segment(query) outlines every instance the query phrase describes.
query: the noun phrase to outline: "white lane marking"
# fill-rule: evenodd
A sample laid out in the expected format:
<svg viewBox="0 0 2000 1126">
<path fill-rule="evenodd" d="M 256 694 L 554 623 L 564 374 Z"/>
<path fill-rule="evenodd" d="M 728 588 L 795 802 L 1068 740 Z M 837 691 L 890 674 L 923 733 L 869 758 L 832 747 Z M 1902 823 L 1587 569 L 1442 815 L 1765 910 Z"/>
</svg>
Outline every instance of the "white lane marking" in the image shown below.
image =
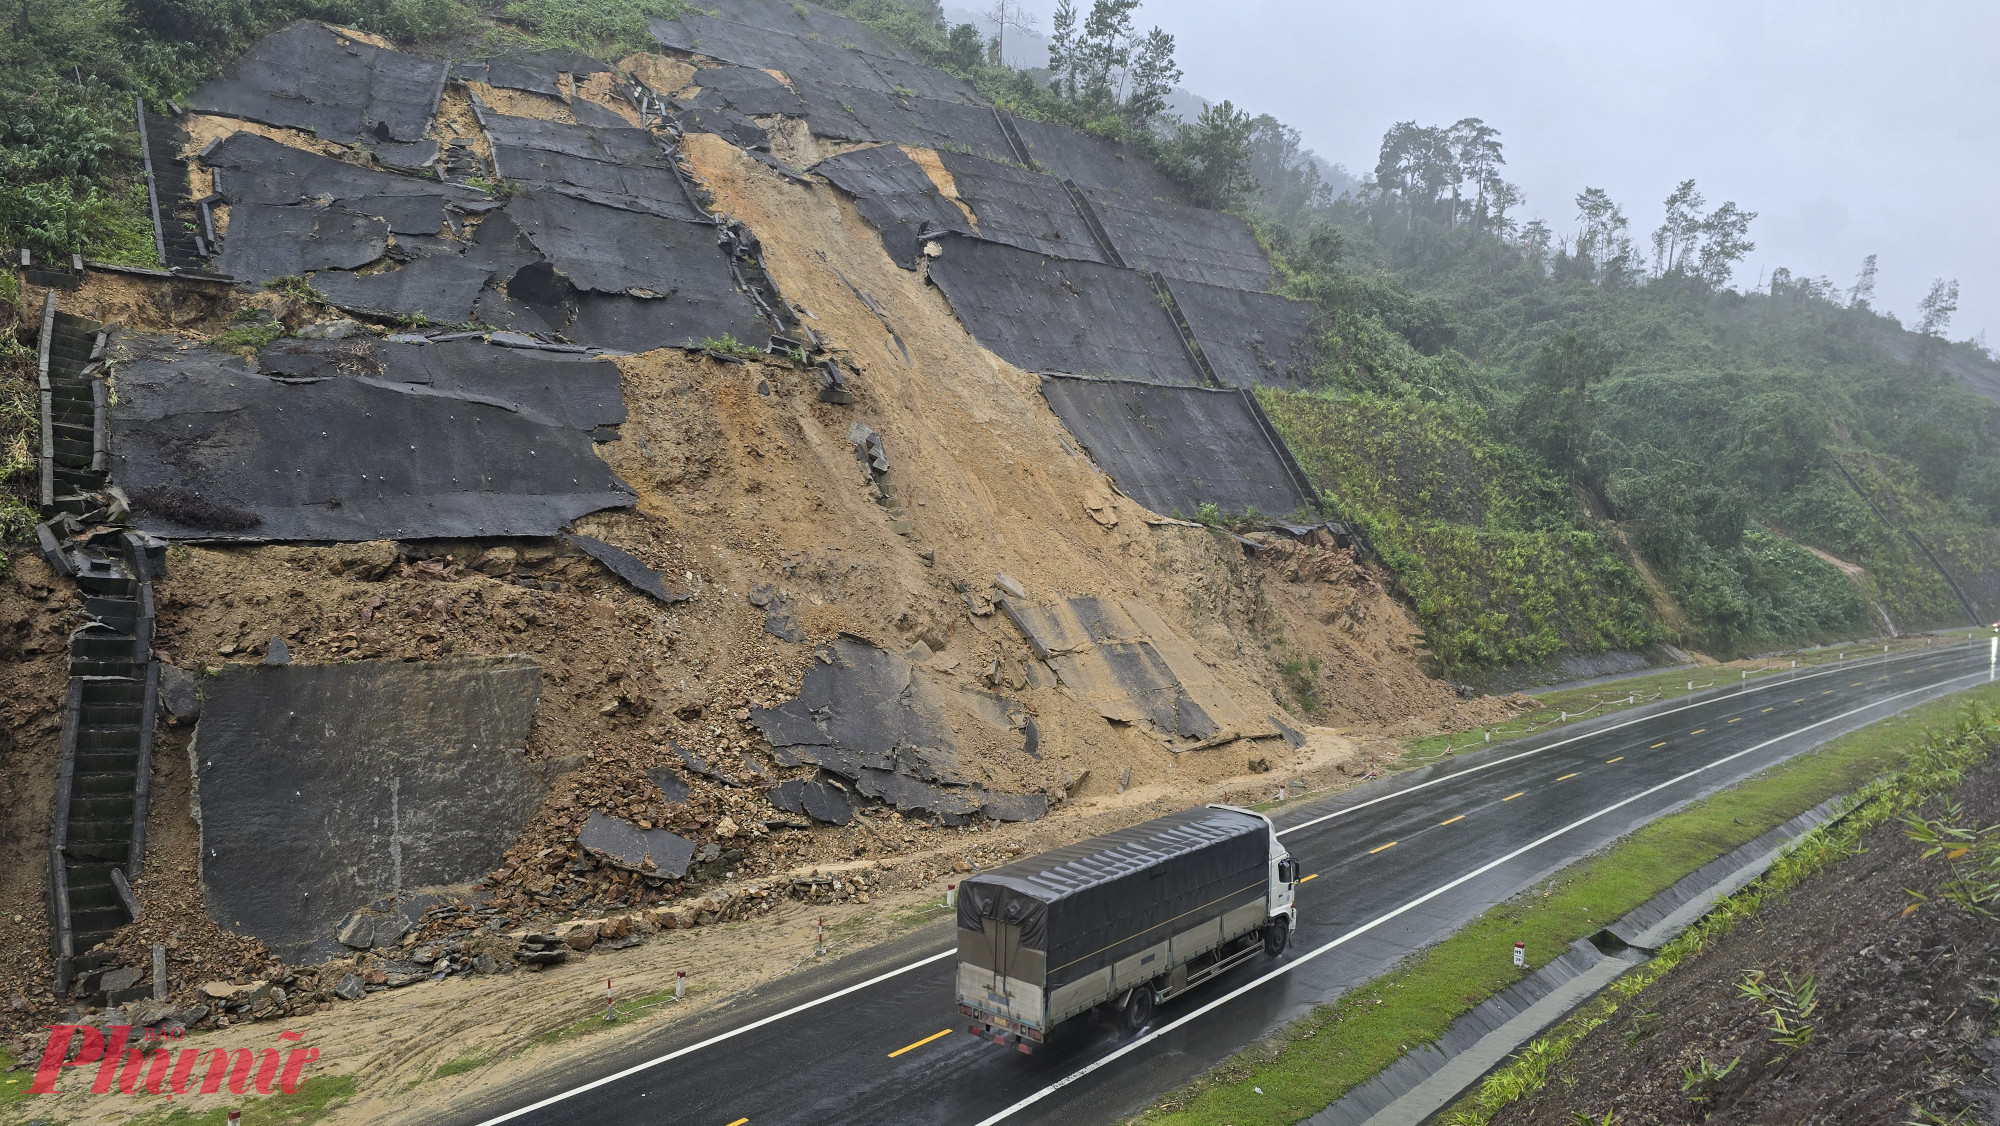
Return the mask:
<svg viewBox="0 0 2000 1126">
<path fill-rule="evenodd" d="M 957 953 L 955 946 L 904 966 L 717 1035 L 695 1044 L 684 1047 L 487 1120 L 478 1126 L 490 1126 L 512 1120 L 681 1057 L 890 979 Z"/>
<path fill-rule="evenodd" d="M 534 1103 L 483 1121 L 477 1126 L 497 1126 L 497 1124 L 513 1120 L 525 1115 L 563 1101 L 577 1095 L 609 1084 L 659 1065 L 687 1055 L 718 1043 L 728 1040 L 745 1033 L 816 1007 L 825 1003 L 891 979 L 934 962 L 956 954 L 956 946 L 941 951 L 935 954 L 905 965 L 899 968 L 892 970 L 810 1001 L 805 1002 L 792 1008 L 760 1019 L 756 1021 L 717 1035 L 701 1042 L 681 1048 L 650 1060 L 634 1065 L 623 1070 L 551 1096 Z M 1520 755 L 1513 756 L 1509 759 L 1499 760 L 1494 763 L 1486 764 L 1473 768 L 1474 770 L 1481 769 L 1504 762 L 1524 757 L 1538 753 L 1542 750 L 1547 750 L 1573 742 L 1577 739 L 1589 737 L 1590 735 L 1601 734 L 1606 731 L 1615 730 L 1619 727 L 1626 726 L 1640 720 L 1634 720 L 1624 724 L 1617 725 L 1613 727 L 1600 729 L 1596 731 L 1554 744 L 1536 751 L 1526 752 Z M 1343 942 L 1384 921 L 1424 901 L 1420 900 L 1407 905 L 1391 915 L 1379 919 L 1363 928 L 1337 940 L 1335 944 Z M 1362 805 L 1357 805 L 1294 827 L 1280 831 L 1280 835 L 1298 828 L 1302 828 L 1363 807 Z M 1182 1018 L 1169 1028 L 1176 1027 L 1187 1020 L 1208 1010 L 1223 1001 L 1238 995 L 1240 991 L 1234 992 L 1194 1013 Z M 1382 798 L 1374 799 L 1364 804 L 1369 805 L 1418 790 L 1426 788 L 1436 782 L 1419 785 Z M 1099 1061 L 1084 1072 L 1080 1072 L 1059 1082 L 1056 1086 L 1065 1085 L 1084 1074 L 1116 1057 L 1108 1057 Z M 1047 1091 L 1044 1091 L 1019 1104 L 1003 1112 L 1000 1117 L 1004 1117 L 1023 1107 L 1045 1095 Z M 1273 973 L 1285 972 L 1286 968 L 1293 965 L 1301 964 L 1306 960 L 1332 947 L 1328 946 L 1316 951 L 1282 967 Z M 1907 692 L 1895 696 L 1887 697 L 1856 710 L 1858 712 L 1878 705 L 1911 693 Z M 1854 713 L 1850 712 L 1818 723 L 1791 733 L 1796 734 L 1808 730 L 1813 726 L 1818 726 Z M 1439 894 L 1457 884 L 1453 884 L 1430 894 L 1427 898 Z M 1243 989 L 1251 988 L 1268 978 L 1261 978 Z M 1447 777 L 1454 778 L 1473 771 L 1467 770 Z M 1597 814 L 1590 815 L 1593 818 L 1618 807 L 1614 806 Z M 1565 829 L 1543 840 L 1553 839 L 1553 836 L 1569 830 Z M 1709 765 L 1713 766 L 1729 760 L 1723 759 Z M 1939 654 L 1935 651 L 1925 654 L 1917 654 L 1935 656 Z M 1902 654 L 1890 660 L 1898 660 L 1905 659 Z M 1780 683 L 1793 683 L 1794 681 L 1789 680 L 1782 682 L 1770 682 L 1771 684 Z M 1653 718 L 1660 714 L 1670 714 L 1668 713 L 1656 713 L 1656 715 L 1644 717 L 1648 719 Z M 1625 800 L 1629 801 L 1634 800 L 1642 794 Z M 1585 821 L 1578 821 L 1575 825 L 1582 825 Z M 1699 704 L 1692 704 L 1685 707 L 1701 706 Z M 1139 1042 L 1133 1044 L 1127 1048 L 1136 1047 Z M 1787 735 L 1778 737 L 1778 739 L 1791 737 Z M 997 1117 L 987 1121 L 999 1121 Z M 1917 689 L 1912 692 L 1923 691 L 1926 689 Z M 1472 877 L 1468 876 L 1463 878 L 1459 882 Z M 1819 673 L 1810 675 L 1816 676 L 1825 674 Z M 1052 1086 L 1048 1091 L 1052 1091 L 1056 1088 Z M 1951 680 L 1938 683 L 1951 683 Z M 1750 751 L 1745 751 L 1738 754 L 1746 754 Z M 1674 783 L 1670 782 L 1661 785 L 1670 785 Z M 1966 676 L 1978 675 L 1980 674 L 1966 674 Z M 1682 775 L 1683 779 L 1691 775 Z M 1953 680 L 1966 678 L 1962 676 Z M 1758 745 L 1761 747 L 1769 743 Z M 1760 749 L 1754 747 L 1749 750 Z M 1774 743 L 1777 739 L 1769 741 Z M 1495 864 L 1502 862 L 1496 860 Z M 1709 769 L 1705 766 L 1702 770 Z M 1705 703 L 1713 701 L 1702 701 Z M 1483 868 L 1480 872 L 1487 870 Z M 1477 872 L 1472 875 L 1481 874 Z M 1535 847 L 1530 844 L 1530 848 Z M 981 1126 L 986 1126 L 982 1122 Z"/>
<path fill-rule="evenodd" d="M 1888 697 L 1795 730 L 1698 767 L 1581 818 L 1378 917 L 1148 1033 L 981 1121 L 977 1126 L 992 1126 L 1122 1057 L 1335 948 L 1499 866 L 1622 807 L 1760 749 L 1819 727 L 1878 707 L 1889 702 L 1963 680 L 1987 675 L 1984 671 L 1964 675 Z"/>
<path fill-rule="evenodd" d="M 1359 810 L 1485 770 L 1523 759 L 1630 726 L 1721 701 L 1724 697 L 1719 696 L 1600 728 L 1540 747 L 1478 765 L 1340 809 L 1280 830 L 1279 836 L 1302 830 Z M 1845 668 L 1832 668 L 1803 677 L 1768 681 L 1763 685 L 1749 690 L 1754 691 L 1822 676 L 1846 672 Z M 1900 655 L 1889 660 L 1907 659 Z M 1925 651 L 1916 651 L 1915 655 L 1925 655 Z M 1726 699 L 1736 700 L 1741 693 Z M 1928 655 L 1937 655 L 1937 651 L 1929 651 Z"/>
</svg>

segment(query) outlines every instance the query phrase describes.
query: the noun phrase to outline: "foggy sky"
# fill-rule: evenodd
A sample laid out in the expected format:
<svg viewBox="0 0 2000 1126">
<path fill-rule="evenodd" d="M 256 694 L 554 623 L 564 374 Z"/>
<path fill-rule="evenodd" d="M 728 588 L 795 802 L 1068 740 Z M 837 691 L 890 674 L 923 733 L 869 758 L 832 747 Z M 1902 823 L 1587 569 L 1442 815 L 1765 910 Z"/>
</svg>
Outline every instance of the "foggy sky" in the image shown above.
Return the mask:
<svg viewBox="0 0 2000 1126">
<path fill-rule="evenodd" d="M 1510 178 L 1528 195 L 1523 217 L 1544 217 L 1558 232 L 1575 230 L 1573 198 L 1584 186 L 1605 187 L 1630 217 L 1634 242 L 1648 253 L 1667 193 L 1693 176 L 1712 206 L 1728 199 L 1760 214 L 1750 233 L 1758 247 L 1738 270 L 1738 286 L 1754 286 L 1776 266 L 1850 286 L 1866 254 L 1880 255 L 1876 305 L 1914 324 L 1916 306 L 1935 276 L 1961 281 L 1960 308 L 1948 334 L 1957 341 L 1989 329 L 1988 346 L 2000 346 L 2000 4 L 1979 0 L 1860 4 L 1723 0 L 1615 5 L 1547 0 L 1524 3 L 1311 3 L 1291 0 L 1146 0 L 1139 26 L 1159 25 L 1175 35 L 1186 87 L 1205 97 L 1274 116 L 1301 130 L 1308 146 L 1360 176 L 1372 169 L 1382 133 L 1395 120 L 1441 125 L 1473 115 L 1502 130 Z M 1055 0 L 1027 0 L 1045 34 Z"/>
</svg>

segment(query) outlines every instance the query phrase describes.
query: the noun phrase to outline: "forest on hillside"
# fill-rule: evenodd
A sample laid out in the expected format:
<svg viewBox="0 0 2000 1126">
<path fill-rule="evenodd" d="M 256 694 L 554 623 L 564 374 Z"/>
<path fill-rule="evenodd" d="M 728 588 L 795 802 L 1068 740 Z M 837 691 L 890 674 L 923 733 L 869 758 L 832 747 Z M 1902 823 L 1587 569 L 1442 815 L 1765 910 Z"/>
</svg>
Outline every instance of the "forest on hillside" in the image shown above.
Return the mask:
<svg viewBox="0 0 2000 1126">
<path fill-rule="evenodd" d="M 1185 121 L 1166 109 L 1181 79 L 1172 35 L 1140 24 L 1140 0 L 1063 1 L 1051 26 L 1049 66 L 1025 70 L 1002 65 L 998 45 L 924 0 L 828 0 L 1015 114 L 1068 124 L 1134 147 L 1181 183 L 1192 201 L 1249 217 L 1279 265 L 1283 293 L 1315 303 L 1321 344 L 1311 387 L 1263 394 L 1267 408 L 1336 517 L 1359 525 L 1418 613 L 1440 666 L 1461 674 L 1581 652 L 1670 642 L 1728 655 L 1821 640 L 1953 625 L 2000 612 L 2000 435 L 1993 402 L 1965 385 L 1968 371 L 2000 385 L 2000 368 L 1982 347 L 1947 340 L 1957 287 L 1940 279 L 1910 327 L 1874 308 L 1872 259 L 1841 283 L 1779 271 L 1747 292 L 1733 284 L 1734 268 L 1755 245 L 1754 201 L 1709 203 L 1694 180 L 1661 187 L 1668 218 L 1653 232 L 1633 232 L 1619 202 L 1591 186 L 1539 213 L 1506 178 L 1504 134 L 1476 117 L 1445 126 L 1387 124 L 1376 165 L 1356 189 L 1335 195 L 1294 129 L 1219 101 Z M 258 36 L 295 17 L 324 19 L 460 58 L 520 46 L 572 46 L 615 55 L 647 44 L 646 19 L 684 10 L 679 0 L 19 0 L 0 50 L 0 244 L 153 264 L 130 99 L 183 95 Z M 0 531 L 15 542 L 31 529 L 28 383 L 10 379 L 0 413 L 5 441 Z M 19 372 L 27 355 L 9 331 L 4 361 Z"/>
</svg>

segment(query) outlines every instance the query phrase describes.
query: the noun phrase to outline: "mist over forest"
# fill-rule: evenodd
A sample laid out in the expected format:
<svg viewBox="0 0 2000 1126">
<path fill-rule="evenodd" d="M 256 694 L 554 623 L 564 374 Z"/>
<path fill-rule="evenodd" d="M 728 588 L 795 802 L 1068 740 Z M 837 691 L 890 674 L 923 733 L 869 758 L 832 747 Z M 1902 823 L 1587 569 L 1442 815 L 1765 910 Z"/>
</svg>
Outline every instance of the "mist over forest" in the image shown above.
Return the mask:
<svg viewBox="0 0 2000 1126">
<path fill-rule="evenodd" d="M 1619 195 L 1586 178 L 1561 198 L 1529 198 L 1516 181 L 1507 121 L 1473 104 L 1459 118 L 1381 120 L 1375 152 L 1334 163 L 1280 117 L 1241 109 L 1222 88 L 1189 95 L 1181 42 L 1135 0 L 1060 1 L 1046 16 L 1002 4 L 970 18 L 918 0 L 833 0 L 828 6 L 865 22 L 1014 115 L 1070 125 L 1130 146 L 1178 183 L 1191 203 L 1246 216 L 1277 263 L 1280 293 L 1313 303 L 1318 349 L 1309 387 L 1259 393 L 1334 515 L 1361 528 L 1416 610 L 1442 668 L 1471 670 L 1664 643 L 1729 653 L 1877 632 L 1904 632 L 1991 618 L 2000 607 L 2000 369 L 1981 343 L 1955 338 L 1960 285 L 1940 275 L 1897 317 L 1886 312 L 1877 263 L 1905 252 L 1891 245 L 1855 259 L 1837 277 L 1775 267 L 1744 278 L 1760 243 L 1763 205 L 1693 176 L 1701 151 L 1675 154 L 1687 172 L 1657 184 L 1657 201 Z M 466 0 L 137 0 L 123 8 L 23 0 L 5 69 L 0 242 L 145 264 L 151 260 L 137 156 L 124 125 L 132 94 L 171 99 L 211 74 L 219 61 L 287 18 L 321 18 L 446 50 L 492 48 L 473 34 L 617 50 L 645 42 L 647 18 L 681 11 L 675 0 L 610 0 L 580 7 L 514 0 L 495 33 Z M 33 522 L 17 501 L 6 526 L 18 538 Z M 1039 66 L 1014 66 L 1025 43 L 1044 57 Z"/>
</svg>

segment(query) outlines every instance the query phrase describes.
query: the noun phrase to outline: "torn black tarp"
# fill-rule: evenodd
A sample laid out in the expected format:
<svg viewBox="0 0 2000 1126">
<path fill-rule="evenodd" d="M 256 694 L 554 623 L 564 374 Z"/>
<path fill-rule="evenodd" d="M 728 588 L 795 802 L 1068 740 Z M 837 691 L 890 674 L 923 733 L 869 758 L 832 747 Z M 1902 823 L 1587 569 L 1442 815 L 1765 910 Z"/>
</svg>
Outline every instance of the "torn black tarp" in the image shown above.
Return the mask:
<svg viewBox="0 0 2000 1126">
<path fill-rule="evenodd" d="M 138 526 L 166 538 L 351 541 L 384 539 L 553 536 L 578 515 L 633 503 L 584 431 L 560 419 L 479 397 L 361 373 L 288 380 L 257 374 L 240 359 L 167 338 L 119 334 L 114 337 L 118 393 L 108 413 L 112 478 L 132 499 Z"/>
<path fill-rule="evenodd" d="M 1096 262 L 1105 261 L 1089 228 L 1059 180 L 1054 177 L 947 149 L 937 154 L 954 183 L 959 197 L 972 210 L 980 237 L 1053 257 Z"/>
<path fill-rule="evenodd" d="M 197 89 L 186 101 L 189 109 L 308 131 L 333 142 L 422 142 L 442 91 L 447 64 L 369 45 L 314 23 L 299 21 L 264 38 L 224 69 L 222 77 Z"/>
<path fill-rule="evenodd" d="M 761 340 L 771 331 L 750 296 L 740 289 L 714 224 L 690 222 L 601 205 L 551 192 L 523 192 L 509 205 L 508 216 L 553 268 L 547 275 L 528 267 L 507 281 L 508 297 L 531 305 L 533 313 L 556 331 L 606 347 L 633 351 L 730 336 L 742 341 Z"/>
<path fill-rule="evenodd" d="M 587 126 L 503 115 L 487 111 L 483 116 L 492 145 L 495 173 L 507 180 L 538 187 L 563 187 L 606 203 L 692 221 L 706 218 L 689 198 L 660 141 L 648 132 L 628 125 Z"/>
<path fill-rule="evenodd" d="M 906 813 L 925 813 L 955 825 L 991 800 L 1019 796 L 990 794 L 972 781 L 959 755 L 974 751 L 976 738 L 988 745 L 979 753 L 990 758 L 994 742 L 1022 752 L 1026 714 L 1011 700 L 958 688 L 914 667 L 901 656 L 845 636 L 819 652 L 822 659 L 810 667 L 797 698 L 772 708 L 752 708 L 751 721 L 773 745 L 773 756 L 788 766 L 808 761 L 851 781 L 861 795 L 885 802 Z M 1008 813 L 1022 810 L 1019 802 L 1001 806 Z"/>
<path fill-rule="evenodd" d="M 890 257 L 905 269 L 915 269 L 924 239 L 946 232 L 973 234 L 973 227 L 960 207 L 945 197 L 931 178 L 897 145 L 882 145 L 842 154 L 816 164 L 811 171 L 824 176 L 853 198 L 857 209 L 879 233 Z"/>
<path fill-rule="evenodd" d="M 852 45 L 856 49 L 881 57 L 907 58 L 891 41 L 866 24 L 813 4 L 795 3 L 790 0 L 718 0 L 695 10 L 691 15 L 711 17 L 732 21 L 762 35 L 779 34 L 810 41 Z M 653 24 L 656 35 L 660 32 L 660 24 L 677 21 L 656 20 Z"/>
<path fill-rule="evenodd" d="M 290 207 L 242 203 L 231 208 L 230 225 L 218 268 L 241 283 L 258 284 L 279 278 L 300 276 L 315 269 L 355 269 L 381 258 L 387 251 L 388 224 L 383 220 L 343 208 L 303 206 Z"/>
<path fill-rule="evenodd" d="M 436 392 L 552 418 L 584 433 L 622 424 L 626 418 L 618 366 L 608 360 L 590 355 L 498 347 L 475 338 L 430 344 L 416 344 L 360 338 L 341 341 L 284 340 L 266 346 L 257 357 L 260 372 L 292 380 L 368 376 L 399 383 L 422 385 Z"/>
<path fill-rule="evenodd" d="M 594 810 L 578 834 L 577 843 L 585 852 L 615 867 L 658 878 L 677 879 L 685 875 L 696 850 L 695 842 L 662 829 L 642 829 L 638 824 Z"/>
<path fill-rule="evenodd" d="M 1140 378 L 1163 384 L 1195 384 L 1200 378 L 1179 340 L 1174 324 L 1143 275 L 1108 265 L 1046 258 L 1014 247 L 954 235 L 941 238 L 942 253 L 930 261 L 929 276 L 949 300 L 955 314 L 980 343 L 1014 365 L 1031 371 L 1087 373 Z"/>
<path fill-rule="evenodd" d="M 314 275 L 311 285 L 331 304 L 346 311 L 381 317 L 419 316 L 435 324 L 461 324 L 472 320 L 475 303 L 493 271 L 454 254 L 420 257 L 394 268 L 367 274 L 327 271 Z"/>
<path fill-rule="evenodd" d="M 1313 353 L 1313 305 L 1274 294 L 1169 279 L 1167 285 L 1214 372 L 1222 382 L 1232 387 L 1265 386 L 1296 389 L 1311 382 Z"/>
<path fill-rule="evenodd" d="M 1256 513 L 1283 518 L 1301 509 L 1313 510 L 1312 494 L 1268 424 L 1251 390 L 1159 386 L 1140 382 L 1054 376 L 1042 379 L 1043 395 L 1072 433 L 1123 492 L 1157 513 L 1190 517 L 1210 502 L 1226 513 Z"/>
<path fill-rule="evenodd" d="M 383 214 L 359 202 L 377 200 L 380 207 L 403 203 L 403 197 L 437 202 L 436 218 L 423 222 L 420 229 L 433 234 L 442 226 L 442 200 L 488 200 L 490 196 L 473 188 L 426 178 L 384 171 L 306 151 L 254 133 L 236 132 L 207 149 L 201 160 L 208 168 L 224 170 L 219 179 L 219 192 L 228 203 L 294 204 L 306 202 L 337 203 L 372 214 Z"/>
<path fill-rule="evenodd" d="M 773 115 L 804 116 L 804 104 L 790 87 L 765 70 L 741 66 L 721 66 L 697 71 L 691 81 L 703 91 L 687 104 L 696 107 L 725 106 L 741 114 L 755 116 Z"/>
<path fill-rule="evenodd" d="M 563 538 L 595 559 L 635 589 L 661 602 L 669 605 L 690 600 L 690 595 L 667 588 L 662 575 L 632 553 L 591 536 L 570 533 Z"/>
<path fill-rule="evenodd" d="M 991 108 L 981 105 L 847 86 L 795 77 L 792 82 L 806 106 L 807 122 L 814 134 L 837 139 L 859 141 L 875 140 L 939 149 L 961 149 L 991 160 L 1011 160 L 1009 143 Z"/>
</svg>

